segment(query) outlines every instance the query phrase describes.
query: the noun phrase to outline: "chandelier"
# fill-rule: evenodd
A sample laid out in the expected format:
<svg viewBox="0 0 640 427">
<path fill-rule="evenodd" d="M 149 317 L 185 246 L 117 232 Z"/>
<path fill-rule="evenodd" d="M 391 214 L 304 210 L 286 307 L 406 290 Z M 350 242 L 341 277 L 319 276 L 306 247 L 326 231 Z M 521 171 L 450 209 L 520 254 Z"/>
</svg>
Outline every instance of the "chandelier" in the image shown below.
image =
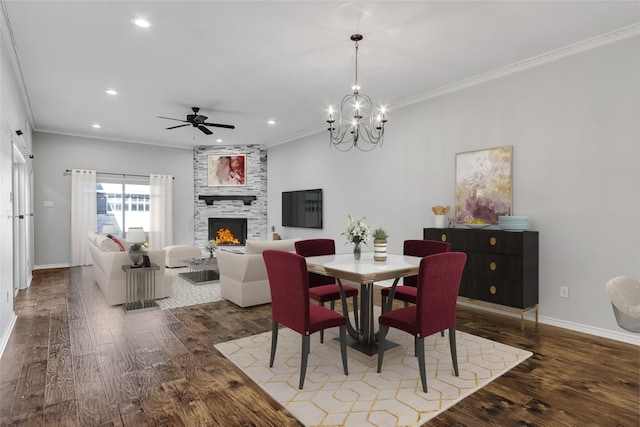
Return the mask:
<svg viewBox="0 0 640 427">
<path fill-rule="evenodd" d="M 355 44 L 355 83 L 352 87 L 353 93 L 345 96 L 342 100 L 337 124 L 333 107 L 329 105 L 329 115 L 328 119 L 330 136 L 330 144 L 342 151 L 348 151 L 354 147 L 364 151 L 369 151 L 382 144 L 384 136 L 384 126 L 387 121 L 384 106 L 380 107 L 378 112 L 374 117 L 371 100 L 367 95 L 359 93 L 358 78 L 358 42 L 362 40 L 363 36 L 359 34 L 354 34 L 350 38 Z"/>
</svg>

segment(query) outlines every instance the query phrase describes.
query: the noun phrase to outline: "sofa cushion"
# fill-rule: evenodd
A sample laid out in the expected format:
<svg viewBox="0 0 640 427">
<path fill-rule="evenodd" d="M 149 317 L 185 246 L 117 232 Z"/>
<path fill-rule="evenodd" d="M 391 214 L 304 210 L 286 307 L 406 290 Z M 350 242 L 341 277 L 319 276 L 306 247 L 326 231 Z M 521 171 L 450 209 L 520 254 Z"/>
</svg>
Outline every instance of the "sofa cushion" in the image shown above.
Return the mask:
<svg viewBox="0 0 640 427">
<path fill-rule="evenodd" d="M 96 239 L 96 245 L 101 251 L 106 252 L 121 252 L 121 250 L 117 243 L 116 243 L 111 239 L 109 237 L 100 235 Z"/>
<path fill-rule="evenodd" d="M 271 249 L 274 250 L 280 250 L 284 251 L 295 252 L 295 241 L 299 239 L 288 239 L 286 240 L 269 241 L 265 240 L 247 240 L 245 246 L 245 254 L 261 254 L 265 250 Z"/>
</svg>

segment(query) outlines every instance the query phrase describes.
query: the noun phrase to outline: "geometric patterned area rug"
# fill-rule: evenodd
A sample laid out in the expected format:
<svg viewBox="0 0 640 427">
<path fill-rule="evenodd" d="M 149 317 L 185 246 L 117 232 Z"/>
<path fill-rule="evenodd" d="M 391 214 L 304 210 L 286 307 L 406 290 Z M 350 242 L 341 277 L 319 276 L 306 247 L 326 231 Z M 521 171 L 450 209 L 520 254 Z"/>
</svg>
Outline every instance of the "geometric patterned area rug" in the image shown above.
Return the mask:
<svg viewBox="0 0 640 427">
<path fill-rule="evenodd" d="M 303 390 L 298 390 L 301 349 L 301 335 L 287 328 L 280 328 L 274 365 L 269 369 L 271 331 L 215 345 L 216 348 L 306 426 L 336 425 L 345 426 L 416 426 L 421 425 L 492 381 L 532 355 L 533 353 L 458 331 L 456 333 L 459 371 L 459 377 L 454 376 L 447 332 L 443 338 L 437 333 L 425 340 L 425 353 L 428 393 L 423 393 L 412 336 L 390 327 L 387 338 L 400 345 L 386 352 L 381 374 L 377 374 L 377 355 L 369 357 L 349 347 L 348 354 L 348 376 L 344 375 L 341 359 L 339 341 L 332 339 L 338 335 L 337 328 L 326 330 L 324 344 L 320 344 L 318 332 L 312 335 L 306 377 Z"/>
<path fill-rule="evenodd" d="M 223 300 L 220 294 L 220 286 L 219 281 L 195 285 L 180 277 L 177 273 L 189 271 L 189 268 L 174 268 L 172 269 L 165 269 L 174 275 L 173 288 L 173 294 L 171 297 L 155 300 L 159 307 L 163 310 Z"/>
</svg>

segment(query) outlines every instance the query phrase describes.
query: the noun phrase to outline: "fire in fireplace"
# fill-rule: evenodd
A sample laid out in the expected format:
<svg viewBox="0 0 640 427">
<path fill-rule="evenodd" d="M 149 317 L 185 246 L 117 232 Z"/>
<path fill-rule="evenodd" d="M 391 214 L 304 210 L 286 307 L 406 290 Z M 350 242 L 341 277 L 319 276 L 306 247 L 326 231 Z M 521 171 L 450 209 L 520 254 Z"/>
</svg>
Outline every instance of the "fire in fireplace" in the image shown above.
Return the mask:
<svg viewBox="0 0 640 427">
<path fill-rule="evenodd" d="M 208 240 L 215 240 L 219 246 L 244 246 L 247 238 L 247 218 L 208 218 Z"/>
</svg>

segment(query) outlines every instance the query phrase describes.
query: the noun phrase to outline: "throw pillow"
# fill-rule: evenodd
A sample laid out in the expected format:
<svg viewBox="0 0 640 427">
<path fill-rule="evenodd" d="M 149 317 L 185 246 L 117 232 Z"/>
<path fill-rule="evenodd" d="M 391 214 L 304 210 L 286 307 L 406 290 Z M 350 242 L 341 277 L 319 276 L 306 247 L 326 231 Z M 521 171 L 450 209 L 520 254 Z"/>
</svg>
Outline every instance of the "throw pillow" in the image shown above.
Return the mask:
<svg viewBox="0 0 640 427">
<path fill-rule="evenodd" d="M 113 236 L 109 236 L 120 248 L 121 253 L 126 251 L 124 245 L 117 237 Z"/>
<path fill-rule="evenodd" d="M 99 236 L 97 239 L 97 245 L 100 250 L 104 252 L 121 252 L 120 248 L 114 241 L 109 238 L 105 236 Z"/>
</svg>

